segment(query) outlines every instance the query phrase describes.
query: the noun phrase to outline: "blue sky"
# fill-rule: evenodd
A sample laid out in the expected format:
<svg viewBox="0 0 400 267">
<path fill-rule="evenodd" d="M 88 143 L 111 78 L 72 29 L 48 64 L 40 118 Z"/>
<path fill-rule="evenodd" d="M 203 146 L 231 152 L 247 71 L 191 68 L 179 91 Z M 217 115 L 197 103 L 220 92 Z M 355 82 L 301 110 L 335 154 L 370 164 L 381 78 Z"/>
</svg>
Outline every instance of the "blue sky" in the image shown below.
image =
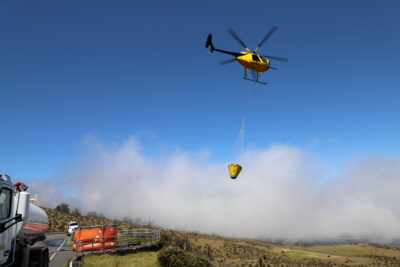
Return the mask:
<svg viewBox="0 0 400 267">
<path fill-rule="evenodd" d="M 247 123 L 245 144 L 249 148 L 267 147 L 270 143 L 281 143 L 296 146 L 316 154 L 333 167 L 356 154 L 394 156 L 399 154 L 400 144 L 399 105 L 400 19 L 398 15 L 400 3 L 395 1 L 255 1 L 250 6 L 241 1 L 142 1 L 36 1 L 0 0 L 0 124 L 0 171 L 17 177 L 36 178 L 50 177 L 59 169 L 75 159 L 81 153 L 84 136 L 92 135 L 105 144 L 117 144 L 140 132 L 145 152 L 153 156 L 160 154 L 159 145 L 177 147 L 184 151 L 210 150 L 212 161 L 223 162 L 231 159 L 242 117 L 246 115 Z M 280 28 L 260 51 L 266 54 L 289 57 L 290 63 L 271 62 L 280 69 L 262 74 L 261 79 L 269 82 L 268 87 L 242 80 L 242 67 L 236 63 L 220 67 L 218 62 L 230 58 L 221 54 L 208 55 L 204 43 L 208 33 L 213 32 L 215 47 L 240 52 L 241 46 L 227 34 L 226 29 L 233 27 L 251 49 L 255 47 L 265 33 L 274 24 Z M 249 108 L 245 111 L 244 102 L 249 91 Z"/>
</svg>

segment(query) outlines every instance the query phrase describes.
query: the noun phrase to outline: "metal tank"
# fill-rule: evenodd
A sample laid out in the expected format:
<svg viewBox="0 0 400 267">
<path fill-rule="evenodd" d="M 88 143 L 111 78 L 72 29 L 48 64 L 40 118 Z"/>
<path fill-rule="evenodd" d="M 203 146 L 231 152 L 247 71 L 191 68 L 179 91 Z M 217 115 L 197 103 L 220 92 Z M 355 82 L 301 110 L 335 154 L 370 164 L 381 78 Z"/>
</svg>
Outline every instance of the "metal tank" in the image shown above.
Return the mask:
<svg viewBox="0 0 400 267">
<path fill-rule="evenodd" d="M 31 203 L 29 203 L 29 215 L 25 222 L 24 222 L 21 233 L 25 236 L 40 235 L 44 234 L 48 229 L 48 217 L 44 210 L 37 206 Z"/>
<path fill-rule="evenodd" d="M 23 215 L 23 223 L 21 229 L 18 229 L 19 232 L 18 237 L 37 237 L 42 236 L 48 229 L 48 217 L 44 210 L 29 201 L 31 195 L 27 192 L 19 192 L 15 197 L 18 204 L 18 213 Z"/>
</svg>

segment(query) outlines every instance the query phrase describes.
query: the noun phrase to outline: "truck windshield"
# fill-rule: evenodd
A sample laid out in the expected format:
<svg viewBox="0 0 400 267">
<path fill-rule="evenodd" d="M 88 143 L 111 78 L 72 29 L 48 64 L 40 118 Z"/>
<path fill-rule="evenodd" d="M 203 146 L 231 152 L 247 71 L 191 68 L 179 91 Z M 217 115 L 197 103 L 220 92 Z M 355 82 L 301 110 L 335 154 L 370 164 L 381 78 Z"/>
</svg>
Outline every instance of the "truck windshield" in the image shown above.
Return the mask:
<svg viewBox="0 0 400 267">
<path fill-rule="evenodd" d="M 71 223 L 68 225 L 73 226 L 77 226 L 79 224 L 77 223 Z"/>
<path fill-rule="evenodd" d="M 11 196 L 12 194 L 10 189 L 4 188 L 3 188 L 0 193 L 0 219 L 8 218 L 10 216 L 11 206 Z"/>
</svg>

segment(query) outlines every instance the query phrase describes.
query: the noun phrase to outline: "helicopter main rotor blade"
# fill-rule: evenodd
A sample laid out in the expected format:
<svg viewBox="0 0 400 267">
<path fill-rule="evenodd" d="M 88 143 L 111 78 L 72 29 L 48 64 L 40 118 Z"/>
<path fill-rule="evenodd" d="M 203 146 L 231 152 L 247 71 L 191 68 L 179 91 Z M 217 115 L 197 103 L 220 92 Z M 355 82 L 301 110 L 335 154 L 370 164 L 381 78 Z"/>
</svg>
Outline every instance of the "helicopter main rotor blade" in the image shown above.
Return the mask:
<svg viewBox="0 0 400 267">
<path fill-rule="evenodd" d="M 259 44 L 255 49 L 254 52 L 257 52 L 259 50 L 266 40 L 270 38 L 271 36 L 278 28 L 277 26 L 272 26 L 272 28 L 270 30 L 265 36 Z"/>
<path fill-rule="evenodd" d="M 236 62 L 236 58 L 232 59 L 226 60 L 224 61 L 222 61 L 218 64 L 223 65 L 234 62 L 235 60 Z"/>
<path fill-rule="evenodd" d="M 236 40 L 244 47 L 246 51 L 251 52 L 250 50 L 238 36 L 234 31 L 233 29 L 229 29 L 228 32 L 229 33 L 230 33 L 232 37 Z"/>
<path fill-rule="evenodd" d="M 279 61 L 288 62 L 288 58 L 281 57 L 277 57 L 273 56 L 261 55 L 269 59 L 277 60 Z"/>
</svg>

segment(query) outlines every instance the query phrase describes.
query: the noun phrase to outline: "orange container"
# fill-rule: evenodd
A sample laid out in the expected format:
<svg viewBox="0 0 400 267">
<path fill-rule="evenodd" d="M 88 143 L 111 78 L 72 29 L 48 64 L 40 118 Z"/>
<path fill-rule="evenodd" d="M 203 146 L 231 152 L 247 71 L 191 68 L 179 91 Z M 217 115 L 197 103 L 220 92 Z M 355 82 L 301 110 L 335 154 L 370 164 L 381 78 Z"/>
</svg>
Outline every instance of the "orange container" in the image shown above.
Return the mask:
<svg viewBox="0 0 400 267">
<path fill-rule="evenodd" d="M 78 240 L 80 240 L 79 242 L 85 243 L 102 242 L 103 240 L 103 229 L 101 228 L 92 228 L 88 229 L 79 229 L 75 231 L 74 236 L 74 240 L 75 244 Z"/>
<path fill-rule="evenodd" d="M 117 239 L 117 227 L 105 227 L 103 233 L 104 241 L 116 241 Z"/>
<path fill-rule="evenodd" d="M 81 251 L 94 251 L 103 250 L 104 248 L 104 247 L 102 243 L 97 243 L 87 244 L 81 243 L 79 247 L 77 244 L 73 244 L 73 250 L 76 251 L 76 250 Z"/>
<path fill-rule="evenodd" d="M 80 229 L 76 230 L 74 234 L 74 239 L 73 250 L 84 251 L 94 251 L 113 248 L 118 245 L 117 238 L 117 227 L 95 227 L 97 228 Z"/>
<path fill-rule="evenodd" d="M 110 249 L 117 246 L 118 244 L 118 242 L 105 242 L 104 244 L 104 248 L 106 249 Z"/>
</svg>

